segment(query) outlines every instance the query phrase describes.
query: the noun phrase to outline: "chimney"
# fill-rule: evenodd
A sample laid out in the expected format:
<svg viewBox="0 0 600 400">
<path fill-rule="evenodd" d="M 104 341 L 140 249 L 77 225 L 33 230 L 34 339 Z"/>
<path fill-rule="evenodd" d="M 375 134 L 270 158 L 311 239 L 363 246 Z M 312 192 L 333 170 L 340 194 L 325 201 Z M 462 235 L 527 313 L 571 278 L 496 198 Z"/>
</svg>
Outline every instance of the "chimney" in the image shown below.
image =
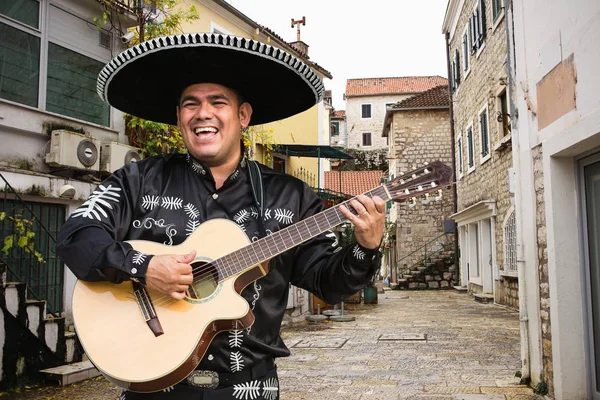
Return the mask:
<svg viewBox="0 0 600 400">
<path fill-rule="evenodd" d="M 309 46 L 305 43 L 302 41 L 294 41 L 296 42 L 291 42 L 290 45 L 295 49 L 304 55 L 306 55 L 307 60 L 308 58 L 308 50 Z"/>
</svg>

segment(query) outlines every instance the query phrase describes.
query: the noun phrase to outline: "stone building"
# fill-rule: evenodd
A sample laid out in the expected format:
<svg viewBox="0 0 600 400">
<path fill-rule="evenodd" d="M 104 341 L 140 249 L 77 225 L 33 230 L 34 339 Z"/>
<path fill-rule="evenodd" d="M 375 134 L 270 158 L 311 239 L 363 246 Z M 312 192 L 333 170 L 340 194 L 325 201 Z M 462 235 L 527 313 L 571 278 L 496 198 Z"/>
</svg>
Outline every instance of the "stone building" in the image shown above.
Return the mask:
<svg viewBox="0 0 600 400">
<path fill-rule="evenodd" d="M 404 174 L 433 161 L 440 161 L 450 167 L 452 166 L 452 142 L 450 124 L 448 85 L 440 85 L 388 107 L 383 124 L 382 136 L 389 139 L 390 168 L 389 173 L 391 179 Z M 452 250 L 454 240 L 453 235 L 444 235 L 444 221 L 448 220 L 454 209 L 453 193 L 450 186 L 442 190 L 442 196 L 435 192 L 425 196 L 418 196 L 415 200 L 392 204 L 389 218 L 390 222 L 396 222 L 397 242 L 395 250 L 396 258 L 390 272 L 393 282 L 400 282 L 402 271 L 409 271 L 414 264 L 423 260 L 424 254 L 441 250 L 442 245 L 448 245 Z M 455 277 L 451 269 L 452 275 L 441 276 L 428 282 L 430 288 L 447 287 L 452 286 Z"/>
<path fill-rule="evenodd" d="M 518 308 L 518 293 L 514 198 L 511 183 L 512 159 L 510 118 L 508 108 L 511 93 L 508 86 L 507 65 L 507 21 L 501 0 L 450 0 L 443 23 L 443 32 L 446 36 L 451 87 L 457 197 L 457 212 L 452 217 L 458 225 L 460 256 L 460 283 L 479 299 L 488 300 L 514 308 Z"/>
<path fill-rule="evenodd" d="M 346 103 L 346 115 L 348 139 L 345 147 L 354 149 L 367 150 L 388 149 L 388 139 L 381 136 L 386 107 L 439 85 L 447 85 L 447 79 L 439 76 L 414 77 L 370 78 L 348 79 L 344 96 Z"/>
<path fill-rule="evenodd" d="M 346 118 L 346 114 L 345 110 L 335 110 L 331 113 L 330 122 L 330 128 L 331 132 L 330 137 L 330 145 L 335 146 L 345 147 L 347 143 Z"/>
<path fill-rule="evenodd" d="M 597 72 L 600 56 L 598 51 L 600 3 L 592 0 L 572 2 L 563 0 L 551 2 L 513 0 L 507 4 L 507 13 L 514 14 L 514 33 L 508 37 L 514 45 L 514 54 L 510 53 L 510 86 L 515 95 L 513 148 L 516 178 L 515 197 L 520 273 L 522 303 L 521 320 L 526 322 L 522 334 L 523 373 L 531 379 L 531 386 L 548 391 L 549 397 L 558 400 L 596 400 L 600 399 L 600 209 L 600 97 L 600 77 Z"/>
</svg>

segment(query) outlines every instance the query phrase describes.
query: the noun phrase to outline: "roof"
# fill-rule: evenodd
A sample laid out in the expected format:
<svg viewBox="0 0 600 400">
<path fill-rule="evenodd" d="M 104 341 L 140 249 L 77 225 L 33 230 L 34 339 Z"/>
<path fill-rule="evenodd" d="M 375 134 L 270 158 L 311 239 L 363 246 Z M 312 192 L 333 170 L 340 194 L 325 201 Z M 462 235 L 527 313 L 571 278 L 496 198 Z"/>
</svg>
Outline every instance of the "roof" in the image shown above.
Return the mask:
<svg viewBox="0 0 600 400">
<path fill-rule="evenodd" d="M 346 111 L 344 110 L 340 110 L 338 111 L 334 111 L 332 115 L 332 118 L 345 118 L 346 116 Z"/>
<path fill-rule="evenodd" d="M 381 182 L 383 171 L 377 170 L 379 171 L 328 171 L 324 172 L 324 188 L 332 191 L 339 192 L 354 196 L 362 194 L 379 186 Z M 341 191 L 340 188 L 340 178 L 341 180 Z"/>
<path fill-rule="evenodd" d="M 417 109 L 438 108 L 449 108 L 450 104 L 449 89 L 447 83 L 433 88 L 392 105 L 391 108 L 395 110 Z"/>
<path fill-rule="evenodd" d="M 325 145 L 313 145 L 291 144 L 281 144 L 274 146 L 273 151 L 290 156 L 305 157 L 340 159 L 354 159 L 352 155 L 345 153 L 331 146 Z"/>
<path fill-rule="evenodd" d="M 353 97 L 374 95 L 397 94 L 410 94 L 419 93 L 430 89 L 440 85 L 448 85 L 448 80 L 440 76 L 414 76 L 410 77 L 371 78 L 347 79 L 345 97 Z"/>
</svg>

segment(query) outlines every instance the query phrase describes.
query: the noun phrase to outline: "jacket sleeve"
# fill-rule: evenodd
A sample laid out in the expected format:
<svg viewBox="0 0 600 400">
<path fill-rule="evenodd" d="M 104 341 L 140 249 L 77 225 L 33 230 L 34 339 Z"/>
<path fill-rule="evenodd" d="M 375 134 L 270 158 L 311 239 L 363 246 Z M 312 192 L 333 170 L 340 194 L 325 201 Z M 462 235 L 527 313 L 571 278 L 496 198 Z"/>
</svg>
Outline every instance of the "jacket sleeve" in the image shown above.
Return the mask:
<svg viewBox="0 0 600 400">
<path fill-rule="evenodd" d="M 132 221 L 132 217 L 141 188 L 141 177 L 137 163 L 131 163 L 130 165 L 117 171 L 100 184 L 85 202 L 71 214 L 59 233 L 56 248 L 56 252 L 78 279 L 90 281 L 106 280 L 116 283 L 131 279 L 143 280 L 150 260 L 152 256 L 133 250 L 132 246 L 124 241 Z"/>
<path fill-rule="evenodd" d="M 367 249 L 356 243 L 339 248 L 337 238 L 330 232 L 325 232 L 306 242 L 296 248 L 292 256 L 293 264 L 291 283 L 296 286 L 303 288 L 313 293 L 323 300 L 330 304 L 336 304 L 365 287 L 367 283 L 376 272 L 380 261 L 380 254 L 379 249 Z M 323 210 L 324 206 L 322 202 L 307 185 L 304 185 L 301 202 L 301 219 L 305 219 Z"/>
</svg>

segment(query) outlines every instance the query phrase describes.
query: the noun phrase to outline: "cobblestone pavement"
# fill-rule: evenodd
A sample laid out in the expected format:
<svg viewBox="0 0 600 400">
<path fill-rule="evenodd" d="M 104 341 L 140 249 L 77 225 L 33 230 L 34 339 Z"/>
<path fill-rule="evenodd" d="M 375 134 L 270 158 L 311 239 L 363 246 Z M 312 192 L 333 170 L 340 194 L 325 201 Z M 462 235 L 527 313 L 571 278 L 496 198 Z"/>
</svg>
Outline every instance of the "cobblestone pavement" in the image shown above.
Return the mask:
<svg viewBox="0 0 600 400">
<path fill-rule="evenodd" d="M 416 399 L 421 400 L 529 400 L 538 399 L 528 387 L 519 385 L 514 373 L 520 369 L 520 357 L 518 313 L 495 305 L 477 303 L 469 296 L 451 291 L 387 291 L 379 296 L 379 305 L 346 305 L 347 314 L 356 318 L 353 322 L 299 323 L 283 328 L 282 335 L 293 356 L 277 360 L 281 389 L 281 400 L 335 400 L 339 399 L 376 400 Z M 0 399 L 117 399 L 119 391 L 102 377 L 63 388 L 53 386 L 41 386 L 25 388 L 19 393 L 0 393 Z"/>
</svg>

